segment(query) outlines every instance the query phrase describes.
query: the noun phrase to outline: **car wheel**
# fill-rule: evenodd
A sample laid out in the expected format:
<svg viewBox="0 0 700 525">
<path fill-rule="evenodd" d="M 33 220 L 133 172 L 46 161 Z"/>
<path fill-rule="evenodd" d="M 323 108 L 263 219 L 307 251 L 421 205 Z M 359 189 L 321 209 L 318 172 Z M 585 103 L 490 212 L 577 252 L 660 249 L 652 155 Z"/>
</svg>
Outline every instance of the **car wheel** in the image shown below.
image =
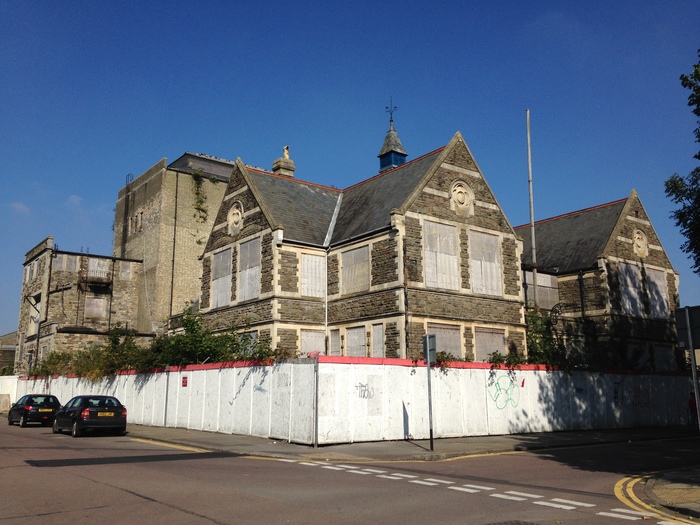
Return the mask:
<svg viewBox="0 0 700 525">
<path fill-rule="evenodd" d="M 10 416 L 10 415 L 9 413 L 7 418 L 8 422 L 8 425 L 12 426 L 13 424 L 13 422 Z"/>
<path fill-rule="evenodd" d="M 61 433 L 61 429 L 58 426 L 58 424 L 56 420 L 53 421 L 52 432 L 55 434 Z"/>
<path fill-rule="evenodd" d="M 19 422 L 19 426 L 23 428 L 27 426 L 26 415 L 23 413 L 20 417 Z"/>
<path fill-rule="evenodd" d="M 72 426 L 71 433 L 72 437 L 76 438 L 81 436 L 81 431 L 78 425 L 77 421 L 74 421 Z"/>
</svg>

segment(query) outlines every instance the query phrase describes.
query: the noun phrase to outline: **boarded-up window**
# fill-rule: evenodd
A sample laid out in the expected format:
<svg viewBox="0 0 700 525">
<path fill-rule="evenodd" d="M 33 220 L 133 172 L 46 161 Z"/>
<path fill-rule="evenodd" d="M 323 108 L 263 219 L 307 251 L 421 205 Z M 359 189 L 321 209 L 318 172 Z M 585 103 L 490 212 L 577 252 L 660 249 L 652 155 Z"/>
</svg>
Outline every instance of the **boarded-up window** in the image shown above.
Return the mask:
<svg viewBox="0 0 700 525">
<path fill-rule="evenodd" d="M 623 312 L 632 316 L 643 316 L 644 309 L 643 306 L 643 296 L 641 270 L 635 265 L 624 263 L 620 263 L 618 267 L 620 288 L 621 304 Z"/>
<path fill-rule="evenodd" d="M 66 254 L 58 254 L 55 259 L 53 265 L 53 269 L 59 271 L 66 271 L 73 272 L 77 271 L 77 266 L 78 256 Z"/>
<path fill-rule="evenodd" d="M 482 329 L 484 328 L 475 330 L 475 361 L 488 361 L 490 354 L 497 353 L 502 355 L 506 355 L 505 338 L 505 331 L 494 329 Z"/>
<path fill-rule="evenodd" d="M 670 345 L 654 345 L 654 359 L 655 371 L 660 372 L 675 371 L 677 367 L 674 354 L 673 349 Z"/>
<path fill-rule="evenodd" d="M 132 274 L 132 267 L 131 262 L 127 261 L 121 261 L 120 268 L 119 279 L 126 281 L 131 280 Z"/>
<path fill-rule="evenodd" d="M 366 357 L 367 355 L 366 349 L 365 332 L 364 327 L 358 327 L 354 328 L 347 329 L 347 356 L 360 357 Z"/>
<path fill-rule="evenodd" d="M 558 280 L 556 276 L 538 273 L 537 276 L 537 296 L 538 306 L 545 309 L 550 309 L 559 302 Z M 535 295 L 533 283 L 533 272 L 527 271 L 525 274 L 527 289 L 527 301 L 529 306 L 534 306 L 534 301 Z"/>
<path fill-rule="evenodd" d="M 320 354 L 325 354 L 325 334 L 321 331 L 301 330 L 301 348 L 302 356 L 317 352 Z"/>
<path fill-rule="evenodd" d="M 372 326 L 372 357 L 379 358 L 384 358 L 384 328 L 383 324 L 376 324 Z"/>
<path fill-rule="evenodd" d="M 88 258 L 88 276 L 90 277 L 104 279 L 110 277 L 109 270 L 109 259 Z"/>
<path fill-rule="evenodd" d="M 426 273 L 425 282 L 427 287 L 458 290 L 460 285 L 457 239 L 457 227 L 429 221 L 425 221 L 423 225 L 424 233 L 424 252 Z"/>
<path fill-rule="evenodd" d="M 444 352 L 456 357 L 461 358 L 462 356 L 461 333 L 459 327 L 449 325 L 433 324 L 428 324 L 427 331 L 428 334 L 434 334 L 436 337 L 436 352 Z"/>
<path fill-rule="evenodd" d="M 239 288 L 239 301 L 243 301 L 256 298 L 260 295 L 261 283 L 261 274 L 260 270 L 261 262 L 261 247 L 260 238 L 255 238 L 240 245 L 240 256 L 238 280 Z"/>
<path fill-rule="evenodd" d="M 107 302 L 105 297 L 101 296 L 89 296 L 85 298 L 85 319 L 101 319 L 105 317 L 106 308 Z"/>
<path fill-rule="evenodd" d="M 301 290 L 302 296 L 313 297 L 321 297 L 325 296 L 326 264 L 325 256 L 320 256 L 308 254 L 302 254 L 302 260 L 301 283 Z"/>
<path fill-rule="evenodd" d="M 213 255 L 212 260 L 212 279 L 211 298 L 212 308 L 228 305 L 230 303 L 231 289 L 231 249 L 226 249 Z"/>
<path fill-rule="evenodd" d="M 41 318 L 40 314 L 41 310 L 41 295 L 38 295 L 29 300 L 30 303 L 29 308 L 29 318 L 28 327 L 26 332 L 28 336 L 34 335 L 37 333 L 39 324 Z"/>
<path fill-rule="evenodd" d="M 647 277 L 649 298 L 650 310 L 650 317 L 662 319 L 669 317 L 669 306 L 666 279 L 666 272 L 654 269 L 647 269 Z"/>
<path fill-rule="evenodd" d="M 470 234 L 470 266 L 472 282 L 472 292 L 474 293 L 498 296 L 502 296 L 502 273 L 500 259 L 500 248 L 499 237 L 493 235 L 472 231 Z"/>
<path fill-rule="evenodd" d="M 335 330 L 331 330 L 330 335 L 330 355 L 337 356 L 341 356 L 341 346 L 340 331 L 336 329 Z"/>
<path fill-rule="evenodd" d="M 347 251 L 342 254 L 342 266 L 343 292 L 346 294 L 359 292 L 369 290 L 369 246 L 364 246 L 359 248 Z"/>
</svg>

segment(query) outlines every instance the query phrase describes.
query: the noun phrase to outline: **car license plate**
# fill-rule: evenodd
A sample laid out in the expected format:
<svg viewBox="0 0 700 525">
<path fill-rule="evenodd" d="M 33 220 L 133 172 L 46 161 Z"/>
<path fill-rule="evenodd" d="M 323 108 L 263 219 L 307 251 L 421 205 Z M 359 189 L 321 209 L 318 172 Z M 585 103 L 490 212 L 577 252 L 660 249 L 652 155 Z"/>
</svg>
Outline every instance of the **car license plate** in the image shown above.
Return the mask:
<svg viewBox="0 0 700 525">
<path fill-rule="evenodd" d="M 97 413 L 98 417 L 112 417 L 114 416 L 114 412 L 99 412 Z"/>
<path fill-rule="evenodd" d="M 41 408 L 40 407 L 39 412 L 51 412 L 54 410 L 50 408 Z"/>
</svg>

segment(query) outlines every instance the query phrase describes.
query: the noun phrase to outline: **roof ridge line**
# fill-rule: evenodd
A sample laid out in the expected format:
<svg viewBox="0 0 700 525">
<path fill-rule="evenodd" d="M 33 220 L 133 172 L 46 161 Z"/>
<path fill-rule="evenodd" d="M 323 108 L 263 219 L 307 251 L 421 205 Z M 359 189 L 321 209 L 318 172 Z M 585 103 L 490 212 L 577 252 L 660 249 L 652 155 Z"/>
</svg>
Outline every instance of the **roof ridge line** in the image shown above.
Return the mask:
<svg viewBox="0 0 700 525">
<path fill-rule="evenodd" d="M 627 201 L 629 197 L 625 197 L 625 198 L 610 202 L 566 213 L 556 216 L 548 218 L 535 221 L 535 225 L 571 216 L 586 212 L 587 212 L 621 203 Z M 514 227 L 514 229 L 519 229 L 527 227 L 530 227 L 530 223 L 526 223 L 521 225 Z"/>
<path fill-rule="evenodd" d="M 257 172 L 261 174 L 284 180 L 329 190 L 340 193 L 344 191 L 334 187 L 321 184 L 300 179 L 284 175 L 280 175 L 255 166 L 245 165 L 248 170 Z"/>
<path fill-rule="evenodd" d="M 367 183 L 371 181 L 375 180 L 380 177 L 384 176 L 398 169 L 401 169 L 424 158 L 434 154 L 444 149 L 448 146 L 446 145 L 432 151 L 422 155 L 412 160 L 401 165 L 385 171 L 381 172 L 370 178 L 359 182 L 346 188 L 340 191 L 345 192 Z"/>
</svg>

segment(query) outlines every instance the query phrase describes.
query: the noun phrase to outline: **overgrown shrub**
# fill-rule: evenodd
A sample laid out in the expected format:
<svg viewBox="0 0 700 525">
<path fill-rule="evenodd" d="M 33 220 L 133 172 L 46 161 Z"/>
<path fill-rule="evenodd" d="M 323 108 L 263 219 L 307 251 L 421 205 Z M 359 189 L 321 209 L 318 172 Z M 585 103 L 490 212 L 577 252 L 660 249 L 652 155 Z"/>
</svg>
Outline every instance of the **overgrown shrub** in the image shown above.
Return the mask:
<svg viewBox="0 0 700 525">
<path fill-rule="evenodd" d="M 85 351 L 65 352 L 52 352 L 32 370 L 31 374 L 44 376 L 73 374 L 93 380 L 97 380 L 104 376 L 112 375 L 121 370 L 134 370 L 142 372 L 165 366 L 180 366 L 209 362 L 251 361 L 268 362 L 280 357 L 273 352 L 268 339 L 258 339 L 233 327 L 227 333 L 215 334 L 203 328 L 201 318 L 190 310 L 184 313 L 182 321 L 183 332 L 175 335 L 165 335 L 157 337 L 148 347 L 142 347 L 136 344 L 132 333 L 126 332 L 118 326 L 110 330 L 107 343 L 103 345 L 93 345 Z"/>
</svg>

